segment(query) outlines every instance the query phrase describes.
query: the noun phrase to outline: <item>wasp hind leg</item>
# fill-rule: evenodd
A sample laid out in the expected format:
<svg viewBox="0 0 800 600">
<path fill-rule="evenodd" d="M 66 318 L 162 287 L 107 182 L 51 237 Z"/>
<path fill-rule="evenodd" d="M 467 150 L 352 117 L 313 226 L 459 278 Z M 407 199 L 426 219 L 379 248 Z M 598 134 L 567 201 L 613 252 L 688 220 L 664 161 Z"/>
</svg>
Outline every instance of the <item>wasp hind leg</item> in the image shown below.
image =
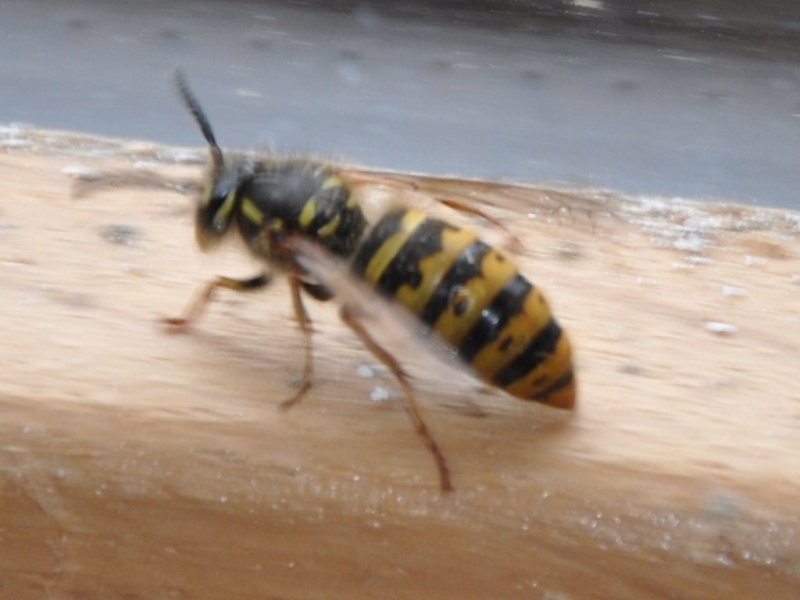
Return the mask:
<svg viewBox="0 0 800 600">
<path fill-rule="evenodd" d="M 237 279 L 221 276 L 212 280 L 205 285 L 189 305 L 182 316 L 163 318 L 162 322 L 177 329 L 186 329 L 193 322 L 200 318 L 205 308 L 218 288 L 225 288 L 240 292 L 256 290 L 267 286 L 270 281 L 269 275 L 264 272 L 254 277 L 246 279 Z"/>
<path fill-rule="evenodd" d="M 340 316 L 345 324 L 349 326 L 371 353 L 392 372 L 404 392 L 404 407 L 415 429 L 434 458 L 439 474 L 441 491 L 444 493 L 453 492 L 449 470 L 445 458 L 433 436 L 424 421 L 418 409 L 413 390 L 406 374 L 396 359 L 373 339 L 358 319 L 352 315 L 345 305 L 340 312 Z"/>
</svg>

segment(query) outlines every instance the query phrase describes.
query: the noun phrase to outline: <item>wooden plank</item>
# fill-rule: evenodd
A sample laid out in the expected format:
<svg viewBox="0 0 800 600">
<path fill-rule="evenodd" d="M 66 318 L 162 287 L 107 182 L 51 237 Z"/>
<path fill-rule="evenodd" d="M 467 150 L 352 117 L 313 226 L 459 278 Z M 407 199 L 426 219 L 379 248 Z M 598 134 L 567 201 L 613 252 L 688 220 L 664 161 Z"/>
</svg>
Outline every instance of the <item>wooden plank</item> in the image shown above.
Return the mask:
<svg viewBox="0 0 800 600">
<path fill-rule="evenodd" d="M 795 598 L 800 580 L 800 411 L 798 337 L 800 330 L 800 217 L 796 213 L 559 191 L 391 175 L 392 180 L 414 181 L 415 195 L 456 194 L 482 205 L 523 240 L 522 269 L 543 287 L 575 343 L 580 384 L 579 407 L 571 417 L 515 401 L 424 358 L 407 357 L 427 420 L 449 460 L 457 492 L 442 498 L 433 464 L 406 420 L 394 385 L 337 319 L 334 306 L 314 305 L 316 380 L 312 393 L 289 413 L 277 409 L 299 371 L 302 345 L 283 282 L 258 295 L 221 294 L 194 331 L 169 335 L 156 320 L 180 312 L 200 284 L 214 274 L 249 275 L 255 266 L 237 248 L 204 257 L 194 248 L 190 201 L 174 192 L 120 188 L 77 201 L 70 198 L 71 173 L 77 168 L 130 168 L 132 160 L 164 155 L 164 149 L 137 144 L 103 159 L 101 142 L 43 132 L 36 143 L 9 145 L 0 158 L 0 364 L 0 596 L 11 598 L 329 598 L 376 597 L 687 598 Z M 198 167 L 166 165 L 160 172 L 199 178 Z M 389 401 L 370 400 L 377 387 L 389 391 Z M 475 219 L 449 214 L 478 227 Z"/>
</svg>

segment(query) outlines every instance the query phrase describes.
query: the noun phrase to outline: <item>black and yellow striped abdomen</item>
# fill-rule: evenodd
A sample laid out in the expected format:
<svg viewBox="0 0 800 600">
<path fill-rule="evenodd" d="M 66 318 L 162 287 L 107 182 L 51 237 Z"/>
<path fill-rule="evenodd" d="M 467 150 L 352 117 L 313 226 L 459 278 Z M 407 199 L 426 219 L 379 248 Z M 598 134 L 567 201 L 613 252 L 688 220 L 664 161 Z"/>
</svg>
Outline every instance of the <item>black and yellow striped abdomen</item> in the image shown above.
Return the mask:
<svg viewBox="0 0 800 600">
<path fill-rule="evenodd" d="M 486 381 L 521 399 L 533 400 L 561 408 L 570 408 L 574 405 L 576 390 L 569 340 L 554 318 L 541 292 L 520 274 L 514 262 L 503 252 L 479 240 L 475 233 L 452 225 L 415 210 L 399 209 L 387 214 L 376 223 L 356 252 L 352 265 L 354 274 L 386 297 L 403 306 L 428 326 Z"/>
</svg>

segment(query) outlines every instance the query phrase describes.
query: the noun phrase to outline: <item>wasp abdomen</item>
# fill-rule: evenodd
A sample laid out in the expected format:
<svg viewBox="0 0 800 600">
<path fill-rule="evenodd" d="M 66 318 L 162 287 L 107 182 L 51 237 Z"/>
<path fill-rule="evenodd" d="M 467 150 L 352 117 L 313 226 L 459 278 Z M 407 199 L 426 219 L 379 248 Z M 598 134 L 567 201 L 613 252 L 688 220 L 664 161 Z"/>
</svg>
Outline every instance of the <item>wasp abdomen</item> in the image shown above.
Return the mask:
<svg viewBox="0 0 800 600">
<path fill-rule="evenodd" d="M 474 233 L 430 217 L 417 210 L 398 209 L 385 215 L 373 228 L 356 254 L 352 266 L 354 273 L 386 297 L 402 305 L 430 327 L 437 336 L 456 350 L 459 357 L 472 367 L 481 378 L 515 396 L 565 408 L 573 406 L 575 394 L 570 345 L 567 337 L 553 317 L 541 292 L 520 273 L 514 263 L 505 253 L 480 241 Z"/>
</svg>

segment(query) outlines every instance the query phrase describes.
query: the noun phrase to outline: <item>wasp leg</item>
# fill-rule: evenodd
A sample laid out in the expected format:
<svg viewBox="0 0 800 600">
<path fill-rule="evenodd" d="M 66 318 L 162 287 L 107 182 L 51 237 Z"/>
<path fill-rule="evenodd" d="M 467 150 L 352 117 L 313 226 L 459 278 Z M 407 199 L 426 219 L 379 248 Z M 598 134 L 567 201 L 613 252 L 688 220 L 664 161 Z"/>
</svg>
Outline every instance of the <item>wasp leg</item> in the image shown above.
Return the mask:
<svg viewBox="0 0 800 600">
<path fill-rule="evenodd" d="M 483 211 L 467 203 L 437 196 L 436 200 L 442 204 L 454 210 L 481 218 L 500 229 L 508 236 L 508 248 L 513 251 L 518 252 L 522 252 L 524 247 L 520 239 L 510 231 L 510 229 L 501 222 Z"/>
<path fill-rule="evenodd" d="M 439 473 L 441 492 L 446 493 L 453 491 L 449 469 L 444 456 L 418 410 L 412 387 L 408 381 L 408 377 L 396 359 L 372 338 L 358 319 L 344 306 L 340 311 L 340 316 L 344 323 L 350 327 L 370 352 L 392 372 L 404 392 L 404 407 L 417 432 L 433 456 Z"/>
<path fill-rule="evenodd" d="M 294 313 L 304 337 L 305 365 L 297 392 L 291 397 L 281 402 L 280 407 L 284 411 L 297 404 L 312 386 L 313 364 L 313 353 L 311 320 L 302 301 L 301 288 L 308 289 L 308 285 L 312 285 L 312 289 L 316 289 L 312 284 L 308 284 L 300 279 L 296 274 L 290 273 L 289 278 L 290 288 Z"/>
<path fill-rule="evenodd" d="M 166 318 L 162 319 L 162 323 L 181 329 L 186 328 L 200 317 L 205 307 L 212 298 L 215 291 L 219 288 L 225 288 L 237 291 L 250 291 L 264 287 L 270 283 L 270 277 L 266 272 L 251 278 L 242 280 L 220 276 L 207 283 L 201 290 L 185 311 L 183 316 Z"/>
</svg>

